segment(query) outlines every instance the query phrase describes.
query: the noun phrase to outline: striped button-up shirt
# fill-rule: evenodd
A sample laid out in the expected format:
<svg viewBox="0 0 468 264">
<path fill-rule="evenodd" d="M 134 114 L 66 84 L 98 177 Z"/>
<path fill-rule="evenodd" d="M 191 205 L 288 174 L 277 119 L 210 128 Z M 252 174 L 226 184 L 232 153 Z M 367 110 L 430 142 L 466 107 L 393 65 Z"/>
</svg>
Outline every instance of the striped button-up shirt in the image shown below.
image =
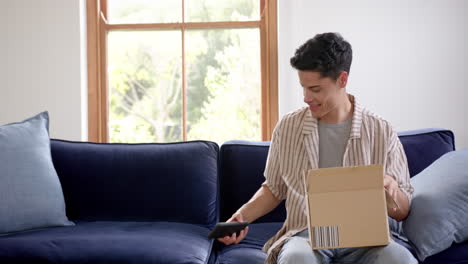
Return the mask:
<svg viewBox="0 0 468 264">
<path fill-rule="evenodd" d="M 264 175 L 266 179 L 262 185 L 266 185 L 277 199 L 282 200 L 286 199 L 287 217 L 281 230 L 265 244 L 264 249 L 267 253 L 266 263 L 275 263 L 282 246 L 286 239 L 307 228 L 306 203 L 305 193 L 303 185 L 303 171 L 318 168 L 319 150 L 318 120 L 313 117 L 308 106 L 288 114 L 283 117 L 274 130 Z M 388 122 L 360 106 L 352 95 L 348 95 L 354 107 L 351 131 L 343 158 L 343 167 L 375 164 L 383 165 L 385 173 L 395 178 L 402 192 L 406 194 L 410 202 L 413 191 L 409 178 L 409 174 L 406 157 L 401 143 L 395 131 Z"/>
</svg>

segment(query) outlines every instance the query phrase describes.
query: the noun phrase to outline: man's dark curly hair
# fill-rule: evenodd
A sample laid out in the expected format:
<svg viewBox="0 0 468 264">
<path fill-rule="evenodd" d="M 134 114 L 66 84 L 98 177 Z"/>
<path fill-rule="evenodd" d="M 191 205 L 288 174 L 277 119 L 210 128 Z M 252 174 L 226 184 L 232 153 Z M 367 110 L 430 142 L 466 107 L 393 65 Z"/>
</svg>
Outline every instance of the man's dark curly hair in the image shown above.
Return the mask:
<svg viewBox="0 0 468 264">
<path fill-rule="evenodd" d="M 318 34 L 299 47 L 296 51 L 294 55 L 290 60 L 291 66 L 298 70 L 305 71 L 313 71 L 320 72 L 322 77 L 329 77 L 336 81 L 341 72 L 346 71 L 349 75 L 352 58 L 352 47 L 339 33 L 324 33 L 322 34 Z"/>
</svg>

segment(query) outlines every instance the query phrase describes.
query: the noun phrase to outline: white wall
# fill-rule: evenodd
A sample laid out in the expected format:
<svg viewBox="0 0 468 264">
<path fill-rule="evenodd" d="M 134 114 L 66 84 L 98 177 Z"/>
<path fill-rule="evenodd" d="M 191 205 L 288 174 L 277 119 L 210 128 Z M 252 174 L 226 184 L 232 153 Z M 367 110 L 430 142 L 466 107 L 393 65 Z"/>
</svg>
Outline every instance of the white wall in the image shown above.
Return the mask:
<svg viewBox="0 0 468 264">
<path fill-rule="evenodd" d="M 51 121 L 50 126 L 51 137 L 73 140 L 83 140 L 87 138 L 86 80 L 84 46 L 85 42 L 83 28 L 85 22 L 83 16 L 84 0 L 0 0 L 0 69 L 0 124 L 19 121 L 45 110 L 49 111 Z"/>
<path fill-rule="evenodd" d="M 351 1 L 347 0 L 295 0 L 283 1 L 279 0 L 279 81 L 280 115 L 303 106 L 302 93 L 296 74 L 289 65 L 289 60 L 297 47 L 317 33 L 328 32 L 340 32 L 353 46 L 353 62 L 347 91 L 354 94 L 363 105 L 391 122 L 398 131 L 432 127 L 440 127 L 454 130 L 457 148 L 468 148 L 468 91 L 468 0 L 396 0 L 386 1 L 364 0 Z"/>
</svg>

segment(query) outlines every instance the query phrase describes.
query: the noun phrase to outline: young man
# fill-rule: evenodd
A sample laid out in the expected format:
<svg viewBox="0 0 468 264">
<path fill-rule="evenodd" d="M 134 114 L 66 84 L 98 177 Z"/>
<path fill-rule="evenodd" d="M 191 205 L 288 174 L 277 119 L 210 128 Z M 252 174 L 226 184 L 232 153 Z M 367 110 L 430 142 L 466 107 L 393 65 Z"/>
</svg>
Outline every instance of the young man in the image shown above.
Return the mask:
<svg viewBox="0 0 468 264">
<path fill-rule="evenodd" d="M 266 180 L 250 201 L 243 205 L 228 221 L 245 221 L 252 222 L 274 209 L 282 200 L 286 199 L 287 218 L 279 232 L 265 244 L 264 249 L 267 253 L 266 263 L 329 263 L 336 260 L 346 263 L 418 263 L 408 250 L 393 241 L 388 246 L 336 249 L 312 250 L 308 243 L 308 236 L 305 193 L 302 184 L 302 171 L 316 168 L 341 167 L 376 164 L 384 165 L 384 186 L 400 207 L 396 209 L 389 209 L 388 215 L 398 221 L 405 219 L 409 212 L 409 207 L 413 190 L 410 184 L 406 157 L 400 141 L 389 123 L 365 109 L 359 104 L 355 97 L 345 92 L 352 59 L 352 46 L 337 33 L 325 33 L 317 35 L 298 48 L 291 60 L 291 66 L 298 70 L 299 81 L 303 88 L 304 102 L 308 105 L 284 116 L 274 130 L 264 175 Z M 249 228 L 245 228 L 237 238 L 236 234 L 218 240 L 228 245 L 239 243 L 247 234 Z"/>
</svg>

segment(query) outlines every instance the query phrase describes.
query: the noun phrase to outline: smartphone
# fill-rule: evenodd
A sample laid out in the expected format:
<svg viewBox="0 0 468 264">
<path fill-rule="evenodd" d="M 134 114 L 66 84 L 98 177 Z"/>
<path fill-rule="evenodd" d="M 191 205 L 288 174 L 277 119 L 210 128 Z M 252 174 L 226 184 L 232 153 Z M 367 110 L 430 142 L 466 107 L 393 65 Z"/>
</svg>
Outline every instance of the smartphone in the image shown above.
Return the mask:
<svg viewBox="0 0 468 264">
<path fill-rule="evenodd" d="M 220 222 L 215 226 L 213 230 L 209 233 L 208 238 L 221 238 L 226 236 L 230 236 L 235 233 L 239 235 L 242 230 L 246 227 L 248 226 L 248 222 Z"/>
</svg>

